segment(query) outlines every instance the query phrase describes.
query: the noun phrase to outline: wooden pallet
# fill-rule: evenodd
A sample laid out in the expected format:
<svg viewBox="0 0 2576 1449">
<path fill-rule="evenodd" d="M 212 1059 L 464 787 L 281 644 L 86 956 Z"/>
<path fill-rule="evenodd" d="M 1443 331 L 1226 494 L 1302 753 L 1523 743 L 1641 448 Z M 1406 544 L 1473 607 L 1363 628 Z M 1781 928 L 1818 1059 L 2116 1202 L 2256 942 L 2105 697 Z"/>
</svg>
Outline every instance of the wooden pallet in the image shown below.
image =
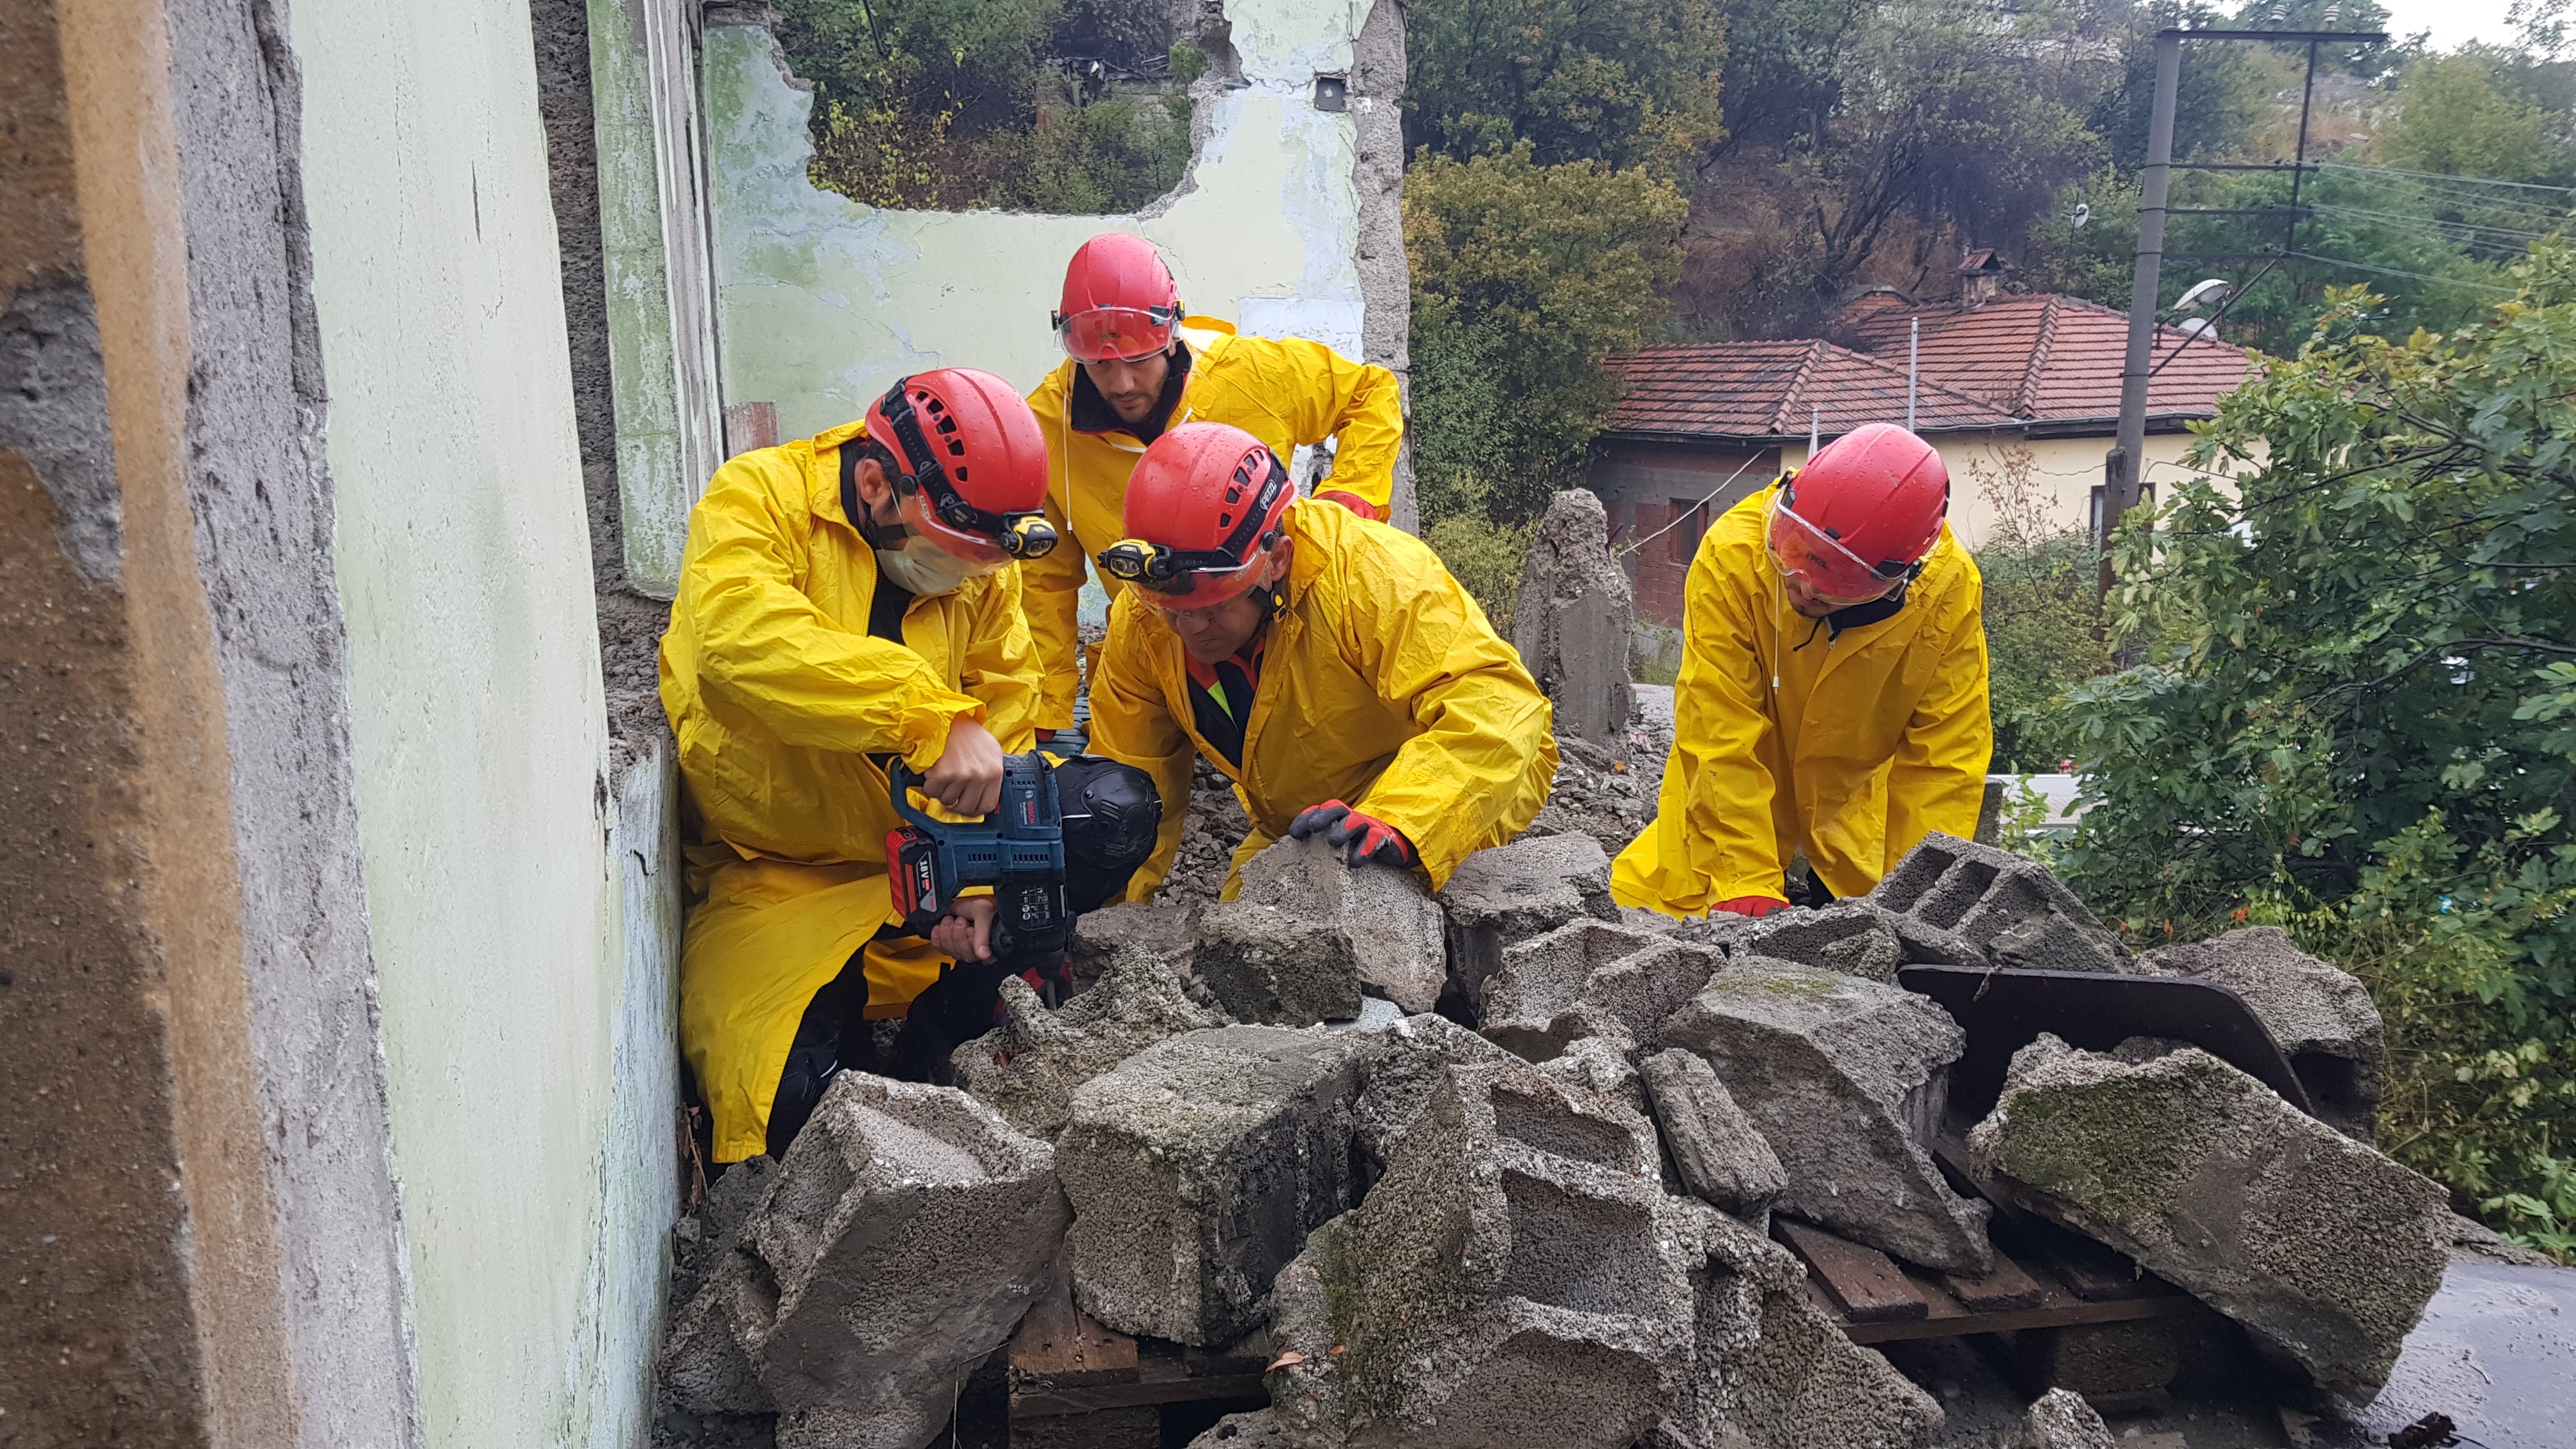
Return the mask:
<svg viewBox="0 0 2576 1449">
<path fill-rule="evenodd" d="M 1151 1338 L 1138 1338 L 1110 1329 L 1080 1311 L 1070 1293 L 1069 1274 L 1059 1270 L 1054 1291 L 1033 1306 L 1010 1344 L 1010 1413 L 1015 1420 L 1168 1404 L 1225 1400 L 1267 1401 L 1263 1375 L 1271 1354 L 1267 1331 L 1258 1331 L 1223 1350 L 1205 1350 Z"/>
<path fill-rule="evenodd" d="M 2209 1310 L 2167 1283 L 2129 1267 L 2107 1248 L 2088 1255 L 2051 1239 L 2027 1248 L 2019 1259 L 1998 1250 L 1993 1272 L 1975 1280 L 1897 1262 L 1886 1254 L 1801 1222 L 1775 1217 L 1772 1234 L 1807 1264 L 1809 1295 L 1858 1343 L 1967 1336 L 2140 1320 L 2199 1316 Z"/>
</svg>

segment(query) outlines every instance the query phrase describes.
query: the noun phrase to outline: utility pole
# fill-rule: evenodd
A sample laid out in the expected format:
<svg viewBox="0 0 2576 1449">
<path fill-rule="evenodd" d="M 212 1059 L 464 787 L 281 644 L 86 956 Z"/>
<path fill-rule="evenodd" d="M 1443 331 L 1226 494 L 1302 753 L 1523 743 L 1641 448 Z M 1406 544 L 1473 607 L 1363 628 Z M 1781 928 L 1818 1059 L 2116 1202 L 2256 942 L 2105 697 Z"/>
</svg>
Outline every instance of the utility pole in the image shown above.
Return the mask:
<svg viewBox="0 0 2576 1449">
<path fill-rule="evenodd" d="M 2103 505 L 2095 519 L 2095 543 L 2101 555 L 2100 587 L 2106 595 L 2113 581 L 2108 542 L 2121 519 L 2143 496 L 2143 449 L 2164 247 L 2181 48 L 2184 39 L 2307 44 L 2308 80 L 2303 92 L 2297 157 L 2287 165 L 2234 163 L 2189 167 L 2185 169 L 2254 171 L 2287 170 L 2294 180 L 2288 240 L 2295 244 L 2301 179 L 2308 167 L 2304 157 L 2317 46 L 2336 43 L 2379 44 L 2389 39 L 2385 32 L 2208 30 L 2160 29 L 2155 40 L 2155 75 L 2132 298 L 2122 377 L 2121 403 L 2113 448 L 2106 457 Z M 2239 209 L 2221 209 L 2213 214 L 2249 214 Z M 2278 255 L 2294 256 L 2294 244 Z"/>
</svg>

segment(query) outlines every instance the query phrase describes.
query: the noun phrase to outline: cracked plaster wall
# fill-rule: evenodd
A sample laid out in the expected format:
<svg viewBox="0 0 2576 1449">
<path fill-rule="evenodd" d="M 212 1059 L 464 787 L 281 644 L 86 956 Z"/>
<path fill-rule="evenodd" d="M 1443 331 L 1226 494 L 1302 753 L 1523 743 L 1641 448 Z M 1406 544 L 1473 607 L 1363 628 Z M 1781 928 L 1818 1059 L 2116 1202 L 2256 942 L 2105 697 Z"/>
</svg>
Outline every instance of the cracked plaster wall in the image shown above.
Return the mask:
<svg viewBox="0 0 2576 1449">
<path fill-rule="evenodd" d="M 388 7 L 361 0 L 295 0 L 290 39 L 304 76 L 303 181 L 311 221 L 313 305 L 329 399 L 323 443 L 338 502 L 333 558 L 347 619 L 347 694 L 364 883 L 379 983 L 391 1159 L 408 1232 L 409 1321 L 422 1442 L 445 1449 L 641 1443 L 672 1178 L 670 978 L 652 967 L 663 907 L 641 870 L 670 832 L 668 766 L 652 756 L 616 773 L 604 694 L 567 315 L 529 5 L 507 0 Z"/>
<path fill-rule="evenodd" d="M 1408 295 L 1394 201 L 1403 159 L 1394 105 L 1402 74 L 1402 30 L 1398 0 L 1234 0 L 1223 8 L 1236 66 L 1215 68 L 1196 85 L 1195 153 L 1180 187 L 1139 214 L 1106 217 L 882 210 L 857 204 L 808 180 L 810 91 L 790 80 L 772 34 L 757 25 L 723 24 L 707 31 L 704 56 L 724 400 L 776 402 L 782 437 L 806 436 L 857 417 L 896 377 L 933 366 L 981 366 L 1027 390 L 1063 359 L 1048 324 L 1067 258 L 1084 239 L 1105 230 L 1134 230 L 1162 248 L 1193 311 L 1223 318 L 1252 334 L 1310 337 L 1402 372 Z M 1350 110 L 1327 113 L 1312 105 L 1318 75 L 1351 80 Z M 1410 480 L 1399 480 L 1399 519 L 1411 518 Z"/>
</svg>

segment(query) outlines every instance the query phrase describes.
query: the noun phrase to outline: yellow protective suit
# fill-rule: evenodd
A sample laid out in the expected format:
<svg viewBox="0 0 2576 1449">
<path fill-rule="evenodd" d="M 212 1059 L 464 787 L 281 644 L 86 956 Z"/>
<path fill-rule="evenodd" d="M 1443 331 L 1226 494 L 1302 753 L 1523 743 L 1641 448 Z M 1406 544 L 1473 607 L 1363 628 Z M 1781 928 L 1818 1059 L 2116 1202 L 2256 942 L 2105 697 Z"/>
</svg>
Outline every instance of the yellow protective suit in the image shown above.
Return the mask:
<svg viewBox="0 0 2576 1449">
<path fill-rule="evenodd" d="M 1387 368 L 1356 362 L 1312 341 L 1238 336 L 1225 322 L 1193 316 L 1179 330 L 1193 361 L 1167 429 L 1191 421 L 1215 421 L 1244 428 L 1286 461 L 1295 446 L 1340 437 L 1328 487 L 1361 496 L 1385 517 L 1404 425 L 1398 381 Z M 1068 416 L 1079 364 L 1067 360 L 1027 398 L 1047 438 L 1053 473 L 1047 507 L 1049 522 L 1076 544 L 1024 565 L 1027 615 L 1045 675 L 1038 727 L 1056 729 L 1071 726 L 1078 678 L 1077 599 L 1089 560 L 1124 537 L 1122 518 L 1127 482 L 1146 445 L 1127 430 L 1087 432 L 1075 430 Z M 1105 576 L 1101 581 L 1113 597 L 1124 586 Z"/>
<path fill-rule="evenodd" d="M 1764 540 L 1765 489 L 1728 510 L 1704 537 L 1687 576 L 1684 656 L 1675 689 L 1676 736 L 1661 785 L 1658 817 L 1614 862 L 1612 892 L 1618 902 L 1688 917 L 1742 896 L 1782 899 L 1784 867 L 1802 847 L 1817 877 L 1839 899 L 1864 894 L 1932 829 L 1968 837 L 1976 826 L 1992 744 L 1980 574 L 1945 525 L 1903 607 L 1886 620 L 1847 630 L 1838 637 L 1792 610 Z"/>
<path fill-rule="evenodd" d="M 1304 500 L 1291 504 L 1284 527 L 1294 546 L 1283 607 L 1272 620 L 1238 769 L 1209 744 L 1195 727 L 1183 646 L 1168 626 L 1136 596 L 1117 599 L 1091 697 L 1091 750 L 1151 772 L 1164 804 L 1157 851 L 1131 882 L 1130 900 L 1148 899 L 1172 867 L 1190 800 L 1194 753 L 1230 776 L 1254 829 L 1234 854 L 1235 868 L 1281 835 L 1300 811 L 1333 798 L 1396 827 L 1412 842 L 1435 889 L 1472 852 L 1507 841 L 1528 825 L 1545 802 L 1557 763 L 1550 704 L 1518 657 L 1425 544 L 1391 527 L 1361 519 L 1337 504 Z M 1231 900 L 1239 881 L 1231 873 L 1224 894 Z"/>
<path fill-rule="evenodd" d="M 936 977 L 941 958 L 918 938 L 870 942 L 893 917 L 885 871 L 885 836 L 900 823 L 888 802 L 886 773 L 869 755 L 898 754 L 916 770 L 936 763 L 953 719 L 979 719 L 1010 752 L 1030 748 L 1038 677 L 1014 569 L 968 583 L 953 593 L 914 599 L 901 621 L 902 644 L 867 634 L 878 569 L 873 550 L 845 517 L 839 491 L 840 447 L 865 435 L 855 422 L 811 438 L 745 454 L 720 467 L 691 516 L 680 586 L 660 652 L 660 693 L 675 732 L 685 793 L 691 893 L 704 895 L 686 920 L 680 986 L 680 1043 L 713 1116 L 715 1159 L 730 1162 L 766 1151 L 767 1116 L 798 1024 L 810 1000 L 864 946 L 870 1015 L 894 1015 Z"/>
</svg>

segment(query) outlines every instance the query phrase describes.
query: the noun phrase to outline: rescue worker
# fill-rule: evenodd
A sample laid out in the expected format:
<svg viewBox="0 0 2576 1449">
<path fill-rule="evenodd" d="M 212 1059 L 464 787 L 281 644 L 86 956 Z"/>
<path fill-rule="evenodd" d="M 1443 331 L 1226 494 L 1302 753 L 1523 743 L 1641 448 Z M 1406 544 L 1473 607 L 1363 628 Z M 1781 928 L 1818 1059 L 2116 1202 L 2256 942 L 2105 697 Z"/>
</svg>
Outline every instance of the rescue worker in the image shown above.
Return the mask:
<svg viewBox="0 0 2576 1449">
<path fill-rule="evenodd" d="M 1039 681 L 1012 562 L 1053 545 L 1042 515 L 1046 450 L 1034 417 L 1012 387 L 987 372 L 942 368 L 899 381 L 857 422 L 728 461 L 692 512 L 680 585 L 660 654 L 660 692 L 679 744 L 691 895 L 681 963 L 680 1043 L 711 1118 L 710 1158 L 720 1164 L 786 1148 L 839 1066 L 901 1067 L 918 1077 L 945 1063 L 933 1026 L 944 960 L 988 957 L 989 899 L 941 920 L 933 939 L 879 936 L 896 921 L 884 860 L 888 833 L 902 822 L 890 806 L 885 761 L 897 756 L 926 776 L 920 792 L 959 818 L 982 816 L 998 802 L 1006 752 L 1030 747 Z M 907 1015 L 907 1062 L 878 1063 L 866 1019 Z M 978 1003 L 945 1002 L 971 1019 Z"/>
<path fill-rule="evenodd" d="M 1688 918 L 1719 911 L 1760 918 L 1793 899 L 1785 871 L 1803 850 L 1814 887 L 1802 904 L 1864 894 L 1930 831 L 1974 834 L 1992 743 L 1979 571 L 1947 527 L 1948 473 L 1936 450 L 1905 428 L 1875 423 L 1852 432 L 1729 511 L 1704 536 L 1687 577 L 1684 657 L 1674 691 L 1676 734 L 1661 785 L 1658 818 L 1617 856 L 1611 885 L 1616 901 Z"/>
<path fill-rule="evenodd" d="M 1086 559 L 1118 541 L 1128 478 L 1146 448 L 1171 428 L 1196 419 L 1227 423 L 1249 431 L 1285 460 L 1296 446 L 1339 438 L 1331 476 L 1318 495 L 1371 519 L 1386 520 L 1403 425 L 1399 382 L 1388 369 L 1351 360 L 1316 341 L 1246 337 L 1214 318 L 1186 317 L 1174 278 L 1151 243 L 1128 233 L 1107 233 L 1085 242 L 1070 262 L 1053 326 L 1069 358 L 1028 396 L 1053 453 L 1046 517 L 1058 533 L 1080 543 L 1024 567 L 1026 609 L 1044 674 L 1037 724 L 1043 732 L 1071 727 L 1079 673 L 1077 605 Z M 1101 579 L 1114 597 L 1120 581 Z"/>
<path fill-rule="evenodd" d="M 1091 693 L 1093 750 L 1150 772 L 1163 801 L 1160 837 L 1129 898 L 1149 899 L 1171 867 L 1187 812 L 1195 754 L 1231 778 L 1253 828 L 1235 852 L 1224 896 L 1235 896 L 1242 863 L 1281 836 L 1322 834 L 1352 862 L 1422 868 L 1436 889 L 1469 853 L 1512 839 L 1543 807 L 1557 762 L 1549 703 L 1518 657 L 1425 544 L 1334 504 L 1300 498 L 1276 453 L 1247 430 L 1198 421 L 1168 431 L 1147 449 L 1125 494 L 1125 538 L 1099 555 L 1101 570 L 1132 585 L 1117 598 Z"/>
</svg>

